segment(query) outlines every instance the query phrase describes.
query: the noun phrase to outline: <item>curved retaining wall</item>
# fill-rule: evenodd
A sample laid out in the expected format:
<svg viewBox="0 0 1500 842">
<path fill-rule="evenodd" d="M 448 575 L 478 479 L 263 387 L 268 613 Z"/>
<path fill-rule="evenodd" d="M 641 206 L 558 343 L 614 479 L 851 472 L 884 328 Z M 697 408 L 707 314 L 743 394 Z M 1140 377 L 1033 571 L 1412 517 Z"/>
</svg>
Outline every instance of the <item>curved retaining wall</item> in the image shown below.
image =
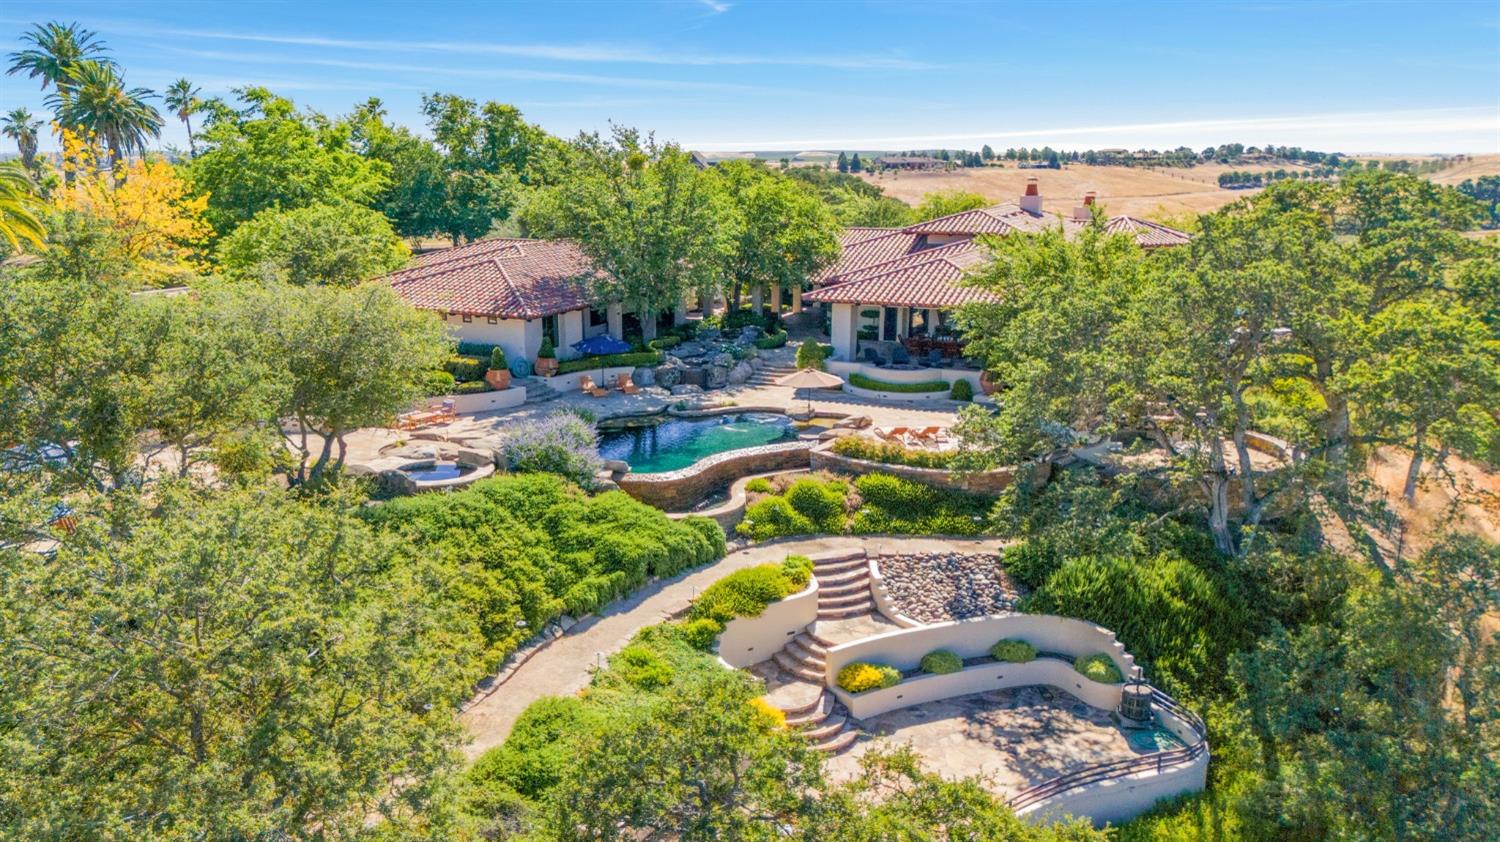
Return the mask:
<svg viewBox="0 0 1500 842">
<path fill-rule="evenodd" d="M 870 576 L 870 590 L 879 613 L 891 620 L 902 628 L 914 628 L 921 627 L 921 623 L 901 613 L 890 596 L 881 571 L 879 565 L 878 557 L 872 557 L 869 562 Z"/>
<path fill-rule="evenodd" d="M 930 485 L 981 494 L 997 494 L 1014 482 L 1020 470 L 1017 466 L 1007 466 L 992 470 L 961 475 L 945 470 L 882 463 L 846 457 L 832 452 L 832 443 L 826 443 L 811 451 L 811 468 L 856 476 L 871 473 L 886 473 Z M 1034 480 L 1039 486 L 1050 478 L 1052 467 L 1051 461 L 1041 461 Z"/>
<path fill-rule="evenodd" d="M 736 618 L 727 623 L 718 643 L 718 657 L 732 668 L 743 668 L 769 659 L 789 641 L 817 619 L 818 603 L 818 582 L 814 576 L 804 590 L 767 606 L 760 616 Z"/>
<path fill-rule="evenodd" d="M 992 645 L 1003 638 L 1023 638 L 1041 651 L 1079 657 L 1099 652 L 1107 654 L 1127 679 L 1135 673 L 1134 661 L 1110 630 L 1079 619 L 1048 615 L 1016 614 L 976 618 L 899 630 L 837 646 L 827 650 L 825 684 L 856 718 L 864 718 L 914 704 L 991 689 L 1045 683 L 1062 688 L 1097 707 L 1112 709 L 1118 706 L 1122 686 L 1096 683 L 1076 672 L 1068 661 L 1042 657 L 1026 664 L 996 663 L 978 665 L 950 675 L 913 677 L 893 687 L 852 695 L 836 686 L 838 670 L 854 661 L 886 664 L 906 672 L 917 668 L 923 655 L 937 649 L 949 649 L 965 659 L 985 656 Z"/>
<path fill-rule="evenodd" d="M 616 481 L 620 488 L 637 500 L 667 511 L 681 511 L 689 509 L 714 491 L 745 475 L 807 468 L 813 442 L 793 441 L 728 451 L 708 457 L 678 471 L 650 474 L 627 474 Z"/>
<path fill-rule="evenodd" d="M 674 520 L 679 520 L 692 516 L 697 516 L 711 518 L 720 524 L 728 534 L 733 534 L 734 527 L 743 519 L 748 500 L 747 484 L 753 479 L 802 474 L 807 472 L 805 468 L 748 475 L 735 480 L 731 483 L 728 500 L 713 507 L 697 511 L 667 512 L 667 517 Z"/>
</svg>

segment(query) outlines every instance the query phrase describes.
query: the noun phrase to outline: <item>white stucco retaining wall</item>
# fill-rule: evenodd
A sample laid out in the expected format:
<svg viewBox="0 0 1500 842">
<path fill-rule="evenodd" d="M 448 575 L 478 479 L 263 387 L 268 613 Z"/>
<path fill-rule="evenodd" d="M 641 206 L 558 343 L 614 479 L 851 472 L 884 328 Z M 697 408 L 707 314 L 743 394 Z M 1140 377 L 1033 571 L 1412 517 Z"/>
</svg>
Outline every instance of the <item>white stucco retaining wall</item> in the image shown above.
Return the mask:
<svg viewBox="0 0 1500 842">
<path fill-rule="evenodd" d="M 901 613 L 890 595 L 879 566 L 878 559 L 872 557 L 869 562 L 870 572 L 870 590 L 879 612 L 903 628 L 912 628 L 921 627 L 921 623 Z"/>
<path fill-rule="evenodd" d="M 634 373 L 636 366 L 618 366 L 585 370 L 556 375 L 544 379 L 545 383 L 553 389 L 559 391 L 579 391 L 581 377 L 588 376 L 601 388 L 610 388 L 616 376 L 620 374 Z"/>
<path fill-rule="evenodd" d="M 723 662 L 734 668 L 743 668 L 769 659 L 789 641 L 817 619 L 818 603 L 818 583 L 814 576 L 804 590 L 767 606 L 759 616 L 737 618 L 727 623 L 718 643 L 718 655 Z"/>
<path fill-rule="evenodd" d="M 467 415 L 519 406 L 526 401 L 527 389 L 523 386 L 516 385 L 506 389 L 468 394 L 457 394 L 424 401 L 423 405 L 445 400 L 453 400 L 455 412 L 460 415 Z"/>
<path fill-rule="evenodd" d="M 922 675 L 910 678 L 893 687 L 852 694 L 832 685 L 833 694 L 850 709 L 854 718 L 865 719 L 909 706 L 987 691 L 1037 685 L 1046 685 L 1062 689 L 1095 707 L 1108 710 L 1118 707 L 1123 685 L 1108 685 L 1093 681 L 1078 673 L 1068 661 L 1043 657 L 1024 663 L 990 663 L 966 668 L 958 672 L 944 675 Z"/>
</svg>

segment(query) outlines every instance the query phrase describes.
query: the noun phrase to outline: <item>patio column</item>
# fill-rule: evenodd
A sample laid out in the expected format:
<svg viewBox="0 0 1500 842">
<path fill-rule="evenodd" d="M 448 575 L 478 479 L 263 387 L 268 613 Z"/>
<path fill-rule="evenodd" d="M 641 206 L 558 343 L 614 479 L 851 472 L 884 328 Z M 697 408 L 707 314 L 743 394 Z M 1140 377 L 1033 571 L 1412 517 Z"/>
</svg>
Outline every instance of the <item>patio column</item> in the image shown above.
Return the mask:
<svg viewBox="0 0 1500 842">
<path fill-rule="evenodd" d="M 752 290 L 751 300 L 752 302 L 752 311 L 758 314 L 764 314 L 764 292 L 763 285 L 759 284 L 755 284 Z"/>
<path fill-rule="evenodd" d="M 802 312 L 802 290 L 800 285 L 792 287 L 791 306 L 791 314 L 798 314 Z"/>
<path fill-rule="evenodd" d="M 687 321 L 687 314 L 690 309 L 690 303 L 689 296 L 684 294 L 681 299 L 678 306 L 673 313 L 673 322 L 674 326 L 679 326 Z"/>
<path fill-rule="evenodd" d="M 609 334 L 617 339 L 623 339 L 623 306 L 619 303 L 611 303 L 607 305 L 606 312 L 607 329 Z"/>
<path fill-rule="evenodd" d="M 782 308 L 783 292 L 781 285 L 778 283 L 771 286 L 771 308 L 773 313 L 780 314 Z"/>
</svg>

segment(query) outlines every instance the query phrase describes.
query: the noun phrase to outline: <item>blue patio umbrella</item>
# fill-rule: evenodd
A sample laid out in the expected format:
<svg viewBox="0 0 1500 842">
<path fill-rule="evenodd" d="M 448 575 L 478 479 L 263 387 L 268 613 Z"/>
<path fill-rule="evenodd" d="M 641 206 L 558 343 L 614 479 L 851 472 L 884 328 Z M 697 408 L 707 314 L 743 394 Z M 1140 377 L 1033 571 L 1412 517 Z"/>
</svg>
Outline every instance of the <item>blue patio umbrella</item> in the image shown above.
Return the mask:
<svg viewBox="0 0 1500 842">
<path fill-rule="evenodd" d="M 601 355 L 625 353 L 631 350 L 630 345 L 607 334 L 600 334 L 575 343 L 571 346 L 576 350 L 585 355 Z"/>
</svg>

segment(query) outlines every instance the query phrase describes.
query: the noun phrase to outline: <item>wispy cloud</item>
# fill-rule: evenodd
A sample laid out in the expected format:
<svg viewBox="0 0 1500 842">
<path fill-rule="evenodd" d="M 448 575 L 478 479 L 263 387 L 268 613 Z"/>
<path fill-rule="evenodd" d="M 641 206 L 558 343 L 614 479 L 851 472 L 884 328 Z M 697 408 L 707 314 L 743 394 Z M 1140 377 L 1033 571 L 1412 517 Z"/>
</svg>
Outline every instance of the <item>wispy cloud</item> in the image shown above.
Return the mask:
<svg viewBox="0 0 1500 842">
<path fill-rule="evenodd" d="M 1487 106 L 1411 110 L 1233 118 L 1034 129 L 872 137 L 832 137 L 735 140 L 730 142 L 696 141 L 684 144 L 691 148 L 707 150 L 770 149 L 837 147 L 884 148 L 918 145 L 1037 138 L 1122 137 L 1161 133 L 1181 134 L 1207 130 L 1229 135 L 1235 132 L 1265 131 L 1367 134 L 1371 136 L 1412 136 L 1488 132 L 1500 138 L 1500 108 Z"/>
<path fill-rule="evenodd" d="M 706 7 L 715 14 L 721 14 L 727 12 L 732 8 L 732 4 L 719 0 L 699 0 L 700 4 Z"/>
<path fill-rule="evenodd" d="M 498 43 L 473 41 L 422 41 L 338 38 L 319 35 L 284 34 L 160 27 L 145 28 L 122 22 L 110 25 L 99 24 L 100 31 L 149 36 L 232 41 L 390 53 L 433 52 L 508 56 L 578 63 L 626 63 L 681 66 L 799 66 L 854 70 L 915 70 L 936 69 L 938 65 L 898 55 L 883 54 L 825 55 L 793 55 L 714 53 L 661 49 L 653 47 L 607 44 Z"/>
</svg>

